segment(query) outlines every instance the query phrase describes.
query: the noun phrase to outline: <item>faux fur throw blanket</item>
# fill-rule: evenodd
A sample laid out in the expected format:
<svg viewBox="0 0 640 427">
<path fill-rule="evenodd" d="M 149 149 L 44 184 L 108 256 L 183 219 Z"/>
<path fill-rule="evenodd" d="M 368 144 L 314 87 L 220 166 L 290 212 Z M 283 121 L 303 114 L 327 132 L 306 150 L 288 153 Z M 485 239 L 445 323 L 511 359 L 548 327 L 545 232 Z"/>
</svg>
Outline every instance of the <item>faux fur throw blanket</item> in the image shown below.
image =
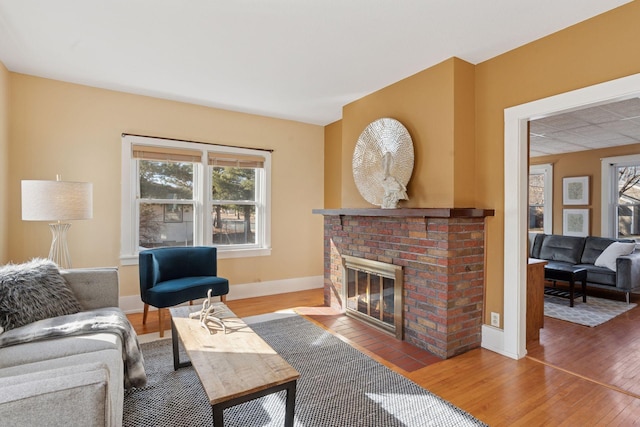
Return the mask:
<svg viewBox="0 0 640 427">
<path fill-rule="evenodd" d="M 125 388 L 145 386 L 147 378 L 144 366 L 144 361 L 137 337 L 125 314 L 117 308 L 102 308 L 40 320 L 0 334 L 0 347 L 3 347 L 59 337 L 72 336 L 102 332 L 113 333 L 119 335 L 123 343 L 124 381 Z"/>
</svg>

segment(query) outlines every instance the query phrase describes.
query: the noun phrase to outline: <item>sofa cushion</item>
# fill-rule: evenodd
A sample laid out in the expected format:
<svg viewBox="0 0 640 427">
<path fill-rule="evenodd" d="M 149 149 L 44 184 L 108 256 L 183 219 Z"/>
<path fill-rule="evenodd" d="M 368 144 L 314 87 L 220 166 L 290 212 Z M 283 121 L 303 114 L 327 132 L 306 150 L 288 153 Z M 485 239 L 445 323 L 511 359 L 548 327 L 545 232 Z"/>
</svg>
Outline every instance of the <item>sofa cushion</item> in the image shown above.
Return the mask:
<svg viewBox="0 0 640 427">
<path fill-rule="evenodd" d="M 64 337 L 46 340 L 41 340 L 0 348 L 0 369 L 10 367 L 61 358 L 69 356 L 96 352 L 104 350 L 113 350 L 122 354 L 122 343 L 118 335 L 110 333 L 97 333 L 84 335 Z M 11 332 L 17 332 L 17 329 Z"/>
<path fill-rule="evenodd" d="M 584 246 L 585 237 L 581 237 L 556 235 L 546 235 L 543 240 L 540 251 L 539 259 L 543 259 L 551 261 L 561 261 L 576 264 L 580 263 L 581 256 Z"/>
<path fill-rule="evenodd" d="M 110 412 L 111 402 L 108 379 L 109 371 L 107 364 L 99 363 L 88 363 L 44 371 L 28 372 L 15 376 L 0 378 L 0 418 L 8 425 L 30 425 L 71 426 L 75 425 L 92 426 L 119 425 L 122 420 L 113 420 Z"/>
<path fill-rule="evenodd" d="M 616 287 L 616 272 L 613 271 L 605 267 L 599 267 L 592 264 L 579 264 L 574 267 L 586 268 L 587 272 L 587 283 L 594 283 Z"/>
<path fill-rule="evenodd" d="M 61 275 L 56 264 L 51 261 L 43 259 L 34 259 L 24 264 L 10 264 L 0 267 L 0 332 L 16 328 L 42 319 L 76 313 L 82 309 L 79 303 Z"/>
<path fill-rule="evenodd" d="M 114 425 L 121 425 L 123 408 L 124 390 L 124 365 L 122 359 L 122 352 L 115 349 L 104 349 L 96 351 L 79 354 L 74 354 L 64 357 L 55 357 L 48 360 L 44 359 L 42 361 L 9 367 L 0 369 L 0 378 L 8 377 L 18 375 L 29 372 L 42 372 L 54 369 L 69 367 L 75 368 L 83 364 L 92 363 L 101 363 L 106 364 L 108 368 L 109 386 L 109 394 L 111 402 L 110 412 L 112 420 L 121 420 Z M 69 405 L 77 409 L 74 401 Z M 15 347 L 21 347 L 28 344 L 22 344 Z M 0 425 L 3 425 L 1 420 Z"/>
<path fill-rule="evenodd" d="M 619 256 L 623 256 L 631 254 L 635 249 L 636 244 L 634 243 L 613 242 L 603 251 L 599 257 L 595 260 L 594 265 L 601 267 L 605 267 L 613 271 L 616 271 L 616 261 Z"/>
</svg>

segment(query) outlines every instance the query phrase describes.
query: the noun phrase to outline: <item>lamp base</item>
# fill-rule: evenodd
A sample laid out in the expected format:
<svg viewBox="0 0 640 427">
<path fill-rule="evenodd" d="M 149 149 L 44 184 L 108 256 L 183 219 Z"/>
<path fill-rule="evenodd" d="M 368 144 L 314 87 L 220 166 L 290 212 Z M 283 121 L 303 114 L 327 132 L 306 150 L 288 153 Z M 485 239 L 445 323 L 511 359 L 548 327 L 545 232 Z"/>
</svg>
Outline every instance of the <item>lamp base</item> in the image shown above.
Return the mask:
<svg viewBox="0 0 640 427">
<path fill-rule="evenodd" d="M 66 269 L 71 268 L 71 260 L 68 249 L 66 234 L 71 225 L 72 224 L 59 222 L 57 223 L 49 224 L 53 237 L 51 246 L 48 258 L 55 263 L 61 268 Z"/>
</svg>

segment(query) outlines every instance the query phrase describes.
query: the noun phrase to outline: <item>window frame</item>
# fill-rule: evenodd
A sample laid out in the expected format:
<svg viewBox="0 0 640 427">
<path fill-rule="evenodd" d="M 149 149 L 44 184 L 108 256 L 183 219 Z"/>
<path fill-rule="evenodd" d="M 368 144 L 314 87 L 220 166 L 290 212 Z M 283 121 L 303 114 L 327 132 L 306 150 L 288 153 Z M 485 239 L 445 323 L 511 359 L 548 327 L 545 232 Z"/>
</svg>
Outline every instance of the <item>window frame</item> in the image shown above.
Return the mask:
<svg viewBox="0 0 640 427">
<path fill-rule="evenodd" d="M 628 166 L 640 166 L 640 154 L 630 155 L 602 158 L 601 161 L 601 236 L 616 239 L 618 238 L 618 216 L 617 212 L 618 202 L 618 183 L 617 168 Z"/>
<path fill-rule="evenodd" d="M 173 149 L 185 149 L 201 151 L 201 163 L 194 163 L 194 188 L 193 201 L 176 201 L 180 203 L 193 204 L 194 227 L 193 246 L 216 246 L 219 259 L 264 256 L 271 256 L 271 234 L 270 230 L 271 202 L 271 150 L 264 150 L 143 136 L 122 134 L 121 173 L 121 240 L 120 261 L 122 265 L 137 265 L 139 237 L 138 221 L 140 201 L 137 197 L 138 193 L 138 161 L 133 156 L 133 146 L 148 146 Z M 256 215 L 260 209 L 256 224 L 256 244 L 214 245 L 212 241 L 212 221 L 206 219 L 207 212 L 211 212 L 213 205 L 211 192 L 212 180 L 211 173 L 212 167 L 208 163 L 209 153 L 216 153 L 232 155 L 256 156 L 264 159 L 262 173 L 257 173 L 256 180 Z"/>
<path fill-rule="evenodd" d="M 530 165 L 529 170 L 529 175 L 536 174 L 541 174 L 544 178 L 544 194 L 543 217 L 543 234 L 553 234 L 553 164 L 549 163 L 544 164 Z M 528 212 L 530 212 L 530 205 L 528 201 Z M 529 219 L 527 214 L 527 224 L 529 224 Z"/>
</svg>

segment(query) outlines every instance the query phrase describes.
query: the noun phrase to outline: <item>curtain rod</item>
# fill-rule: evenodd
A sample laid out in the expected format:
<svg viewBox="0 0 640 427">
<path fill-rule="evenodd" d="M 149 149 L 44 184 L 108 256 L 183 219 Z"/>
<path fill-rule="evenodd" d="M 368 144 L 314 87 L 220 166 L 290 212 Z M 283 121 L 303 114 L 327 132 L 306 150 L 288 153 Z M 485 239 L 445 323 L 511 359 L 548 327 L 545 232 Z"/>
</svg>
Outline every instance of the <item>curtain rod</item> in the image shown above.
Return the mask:
<svg viewBox="0 0 640 427">
<path fill-rule="evenodd" d="M 172 138 L 143 135 L 136 134 L 122 133 L 121 135 L 122 137 L 129 136 L 142 137 L 147 138 L 168 140 L 173 141 L 194 143 L 210 145 L 215 145 L 224 147 L 245 149 L 249 149 L 268 152 L 273 153 L 274 149 L 255 148 L 223 144 L 213 143 L 197 141 Z"/>
</svg>

